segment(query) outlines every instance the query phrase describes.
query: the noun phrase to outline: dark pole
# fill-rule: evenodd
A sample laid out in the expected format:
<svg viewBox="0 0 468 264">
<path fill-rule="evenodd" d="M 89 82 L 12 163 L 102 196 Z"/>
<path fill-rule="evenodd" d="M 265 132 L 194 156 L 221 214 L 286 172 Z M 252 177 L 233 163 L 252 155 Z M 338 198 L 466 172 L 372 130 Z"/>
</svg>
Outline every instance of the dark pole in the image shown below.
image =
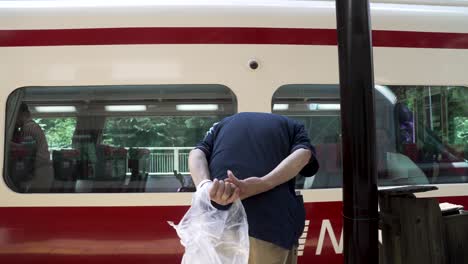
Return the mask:
<svg viewBox="0 0 468 264">
<path fill-rule="evenodd" d="M 344 264 L 378 264 L 378 204 L 375 150 L 374 88 L 373 71 L 371 32 L 368 0 L 336 0 L 340 84 L 343 163 L 343 212 L 344 234 Z"/>
</svg>

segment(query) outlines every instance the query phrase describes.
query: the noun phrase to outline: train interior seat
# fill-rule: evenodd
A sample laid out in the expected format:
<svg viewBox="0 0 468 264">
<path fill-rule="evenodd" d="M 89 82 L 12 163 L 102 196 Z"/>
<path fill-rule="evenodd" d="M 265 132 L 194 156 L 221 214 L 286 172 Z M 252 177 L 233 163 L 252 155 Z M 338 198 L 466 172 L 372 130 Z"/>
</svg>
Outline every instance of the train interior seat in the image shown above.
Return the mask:
<svg viewBox="0 0 468 264">
<path fill-rule="evenodd" d="M 319 163 L 319 169 L 313 180 L 312 187 L 313 189 L 320 188 L 334 188 L 342 186 L 342 175 L 341 152 L 341 145 L 337 143 L 326 143 L 324 144 L 317 144 L 316 149 L 317 159 Z"/>
<path fill-rule="evenodd" d="M 33 142 L 27 142 L 25 141 L 10 145 L 10 161 L 8 169 L 15 186 L 19 188 L 18 192 L 24 192 L 27 190 L 23 190 L 22 183 L 31 180 L 34 176 L 34 168 L 36 148 L 36 144 Z"/>
<path fill-rule="evenodd" d="M 99 144 L 96 147 L 96 162 L 94 179 L 93 186 L 93 192 L 116 192 L 123 190 L 126 177 L 127 165 L 127 152 L 128 152 L 125 148 Z"/>
<path fill-rule="evenodd" d="M 80 174 L 79 167 L 80 155 L 80 151 L 76 149 L 63 149 L 59 150 L 54 150 L 52 153 L 52 158 L 54 173 L 54 181 L 52 189 L 53 192 L 75 192 L 75 187 L 76 181 Z"/>
<path fill-rule="evenodd" d="M 145 148 L 132 148 L 128 151 L 129 155 L 128 162 L 128 167 L 130 171 L 130 177 L 127 178 L 125 184 L 126 186 L 125 191 L 130 192 L 145 192 L 149 173 L 150 150 Z"/>
</svg>

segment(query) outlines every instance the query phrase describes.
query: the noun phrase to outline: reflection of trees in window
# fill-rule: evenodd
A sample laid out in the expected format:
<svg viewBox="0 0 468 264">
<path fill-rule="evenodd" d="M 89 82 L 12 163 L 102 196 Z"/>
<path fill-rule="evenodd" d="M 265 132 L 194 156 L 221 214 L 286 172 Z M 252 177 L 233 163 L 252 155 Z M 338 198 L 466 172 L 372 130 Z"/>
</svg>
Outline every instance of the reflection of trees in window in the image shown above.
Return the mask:
<svg viewBox="0 0 468 264">
<path fill-rule="evenodd" d="M 72 144 L 72 138 L 76 125 L 76 118 L 34 118 L 34 120 L 42 129 L 45 133 L 47 141 L 49 148 L 70 148 Z"/>
<path fill-rule="evenodd" d="M 416 134 L 415 140 L 419 147 L 423 149 L 424 155 L 428 155 L 427 159 L 433 159 L 433 156 L 438 154 L 436 150 L 441 149 L 442 145 L 449 146 L 457 152 L 463 152 L 468 142 L 468 109 L 467 105 L 468 97 L 467 87 L 417 86 L 393 86 L 391 88 L 397 98 L 397 106 L 404 104 L 412 114 L 414 119 L 414 131 Z M 397 114 L 395 117 L 401 130 L 401 117 Z M 407 128 L 404 132 L 410 132 Z M 409 141 L 398 141 L 402 143 Z"/>
<path fill-rule="evenodd" d="M 308 132 L 312 145 L 327 143 L 335 143 L 339 142 L 339 136 L 341 133 L 341 121 L 339 115 L 333 116 L 296 116 L 292 115 L 287 117 L 289 117 L 299 121 L 303 123 L 305 127 Z"/>
<path fill-rule="evenodd" d="M 190 147 L 195 145 L 204 135 L 213 124 L 224 117 L 219 116 L 201 117 L 176 116 L 178 117 L 165 116 L 163 117 L 123 117 L 107 118 L 104 132 L 103 143 L 116 146 L 129 147 Z"/>
<path fill-rule="evenodd" d="M 448 102 L 449 106 L 448 113 L 448 119 L 449 141 L 452 144 L 457 145 L 468 144 L 468 108 L 467 104 L 468 100 L 468 88 L 464 87 L 448 87 Z"/>
<path fill-rule="evenodd" d="M 467 144 L 468 142 L 468 117 L 455 117 L 453 118 L 454 130 L 454 139 L 453 144 Z"/>
<path fill-rule="evenodd" d="M 418 105 L 424 105 L 424 113 L 419 113 L 420 117 L 424 120 L 423 124 L 428 128 L 432 128 L 433 132 L 441 136 L 445 134 L 443 130 L 448 129 L 448 141 L 452 144 L 467 143 L 466 135 L 467 131 L 467 127 L 465 123 L 468 117 L 468 108 L 466 103 L 468 99 L 467 87 L 431 87 L 431 95 L 429 92 L 429 87 L 407 87 L 404 93 L 398 93 L 398 101 L 406 104 L 411 111 L 418 112 Z M 447 121 L 441 116 L 447 114 Z"/>
</svg>

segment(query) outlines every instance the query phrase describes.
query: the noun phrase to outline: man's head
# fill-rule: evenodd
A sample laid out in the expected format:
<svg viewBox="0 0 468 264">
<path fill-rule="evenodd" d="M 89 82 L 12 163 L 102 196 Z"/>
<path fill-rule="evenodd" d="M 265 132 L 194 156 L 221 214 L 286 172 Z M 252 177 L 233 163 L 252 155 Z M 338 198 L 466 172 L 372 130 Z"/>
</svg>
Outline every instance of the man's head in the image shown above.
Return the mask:
<svg viewBox="0 0 468 264">
<path fill-rule="evenodd" d="M 23 125 L 25 121 L 29 119 L 31 115 L 28 107 L 25 103 L 21 103 L 18 114 L 16 123 L 18 127 Z"/>
</svg>

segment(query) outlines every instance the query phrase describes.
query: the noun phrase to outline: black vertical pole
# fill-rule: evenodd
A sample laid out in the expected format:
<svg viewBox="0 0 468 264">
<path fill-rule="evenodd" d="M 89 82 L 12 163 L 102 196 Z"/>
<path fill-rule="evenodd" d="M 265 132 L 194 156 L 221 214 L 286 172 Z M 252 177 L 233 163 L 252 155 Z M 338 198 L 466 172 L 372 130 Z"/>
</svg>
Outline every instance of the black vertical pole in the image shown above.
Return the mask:
<svg viewBox="0 0 468 264">
<path fill-rule="evenodd" d="M 371 32 L 368 0 L 336 0 L 337 31 L 338 35 L 339 65 L 341 102 L 343 165 L 343 212 L 344 234 L 344 264 L 378 264 L 378 201 L 375 150 L 374 88 L 372 54 Z"/>
</svg>

